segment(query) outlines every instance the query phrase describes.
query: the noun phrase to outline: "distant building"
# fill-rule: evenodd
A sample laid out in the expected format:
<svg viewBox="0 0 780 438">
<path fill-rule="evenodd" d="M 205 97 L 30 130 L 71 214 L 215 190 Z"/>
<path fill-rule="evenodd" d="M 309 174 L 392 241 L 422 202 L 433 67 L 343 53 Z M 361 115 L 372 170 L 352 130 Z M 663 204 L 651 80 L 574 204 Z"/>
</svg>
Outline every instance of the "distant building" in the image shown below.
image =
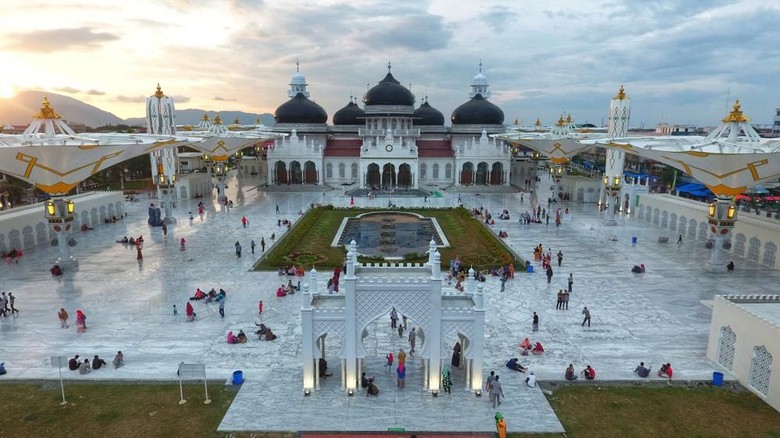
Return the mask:
<svg viewBox="0 0 780 438">
<path fill-rule="evenodd" d="M 710 128 L 704 127 L 698 127 L 694 125 L 683 125 L 663 123 L 658 123 L 655 128 L 655 133 L 659 135 L 681 136 L 694 135 L 706 135 L 710 130 Z"/>
<path fill-rule="evenodd" d="M 774 121 L 772 129 L 773 134 L 780 134 L 780 108 L 776 108 L 776 113 L 774 117 Z"/>
</svg>

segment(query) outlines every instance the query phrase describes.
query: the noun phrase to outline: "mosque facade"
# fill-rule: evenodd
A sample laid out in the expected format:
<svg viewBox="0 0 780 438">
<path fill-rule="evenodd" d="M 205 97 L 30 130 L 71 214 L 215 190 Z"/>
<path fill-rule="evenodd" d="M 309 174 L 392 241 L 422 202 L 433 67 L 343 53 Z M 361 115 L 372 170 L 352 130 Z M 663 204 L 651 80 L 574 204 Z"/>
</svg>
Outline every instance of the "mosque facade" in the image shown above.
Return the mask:
<svg viewBox="0 0 780 438">
<path fill-rule="evenodd" d="M 366 92 L 361 105 L 353 98 L 342 108 L 335 112 L 329 126 L 327 111 L 311 99 L 306 80 L 297 67 L 290 83 L 289 100 L 278 107 L 274 115 L 277 123 L 270 129 L 284 135 L 268 152 L 269 185 L 310 184 L 336 186 L 347 186 L 351 189 L 383 190 L 479 185 L 510 185 L 511 151 L 508 144 L 491 136 L 505 131 L 503 110 L 489 101 L 489 83 L 481 71 L 473 78 L 469 100 L 451 112 L 451 126 L 445 126 L 445 116 L 425 99 L 417 107 L 415 96 L 393 76 L 390 64 L 386 76 Z"/>
</svg>

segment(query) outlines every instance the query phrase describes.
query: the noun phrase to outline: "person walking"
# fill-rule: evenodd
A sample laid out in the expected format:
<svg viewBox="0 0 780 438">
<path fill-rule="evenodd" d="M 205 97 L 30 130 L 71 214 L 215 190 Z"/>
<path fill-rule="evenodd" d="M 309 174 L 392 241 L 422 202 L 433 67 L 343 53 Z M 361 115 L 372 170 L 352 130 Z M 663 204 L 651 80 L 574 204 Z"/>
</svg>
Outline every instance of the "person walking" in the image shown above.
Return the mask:
<svg viewBox="0 0 780 438">
<path fill-rule="evenodd" d="M 248 222 L 249 222 L 246 216 L 242 216 L 241 223 L 242 221 L 243 228 L 247 228 Z"/>
<path fill-rule="evenodd" d="M 499 381 L 499 377 L 497 374 L 491 384 L 490 391 L 490 399 L 492 403 L 494 409 L 501 404 L 501 397 L 504 397 L 503 391 L 501 385 Z"/>
<path fill-rule="evenodd" d="M 260 243 L 262 252 L 264 253 L 266 244 L 264 240 L 264 237 L 261 237 L 261 241 Z"/>
<path fill-rule="evenodd" d="M 505 285 L 507 281 L 507 277 L 506 273 L 502 273 L 500 280 L 501 284 L 501 287 L 500 292 L 504 292 L 505 290 Z"/>
<path fill-rule="evenodd" d="M 83 333 L 87 329 L 86 324 L 86 317 L 82 310 L 78 309 L 77 311 L 76 324 L 77 332 L 79 333 Z"/>
<path fill-rule="evenodd" d="M 443 373 L 442 383 L 444 391 L 451 394 L 452 381 L 449 369 L 445 366 Z"/>
<path fill-rule="evenodd" d="M 240 259 L 241 255 L 242 248 L 238 240 L 237 242 L 236 240 L 235 247 L 236 256 Z"/>
<path fill-rule="evenodd" d="M 276 214 L 279 214 L 280 212 L 279 206 L 280 205 L 276 204 Z"/>
<path fill-rule="evenodd" d="M 564 292 L 563 304 L 562 309 L 568 310 L 568 305 L 569 303 L 570 293 L 565 291 Z"/>
<path fill-rule="evenodd" d="M 490 371 L 490 373 L 487 378 L 486 381 L 485 385 L 485 389 L 489 394 L 490 392 L 492 387 L 492 383 L 495 379 L 495 373 L 494 371 Z"/>
<path fill-rule="evenodd" d="M 67 323 L 69 316 L 67 312 L 64 308 L 63 309 L 62 307 L 58 313 L 58 317 L 60 321 L 61 324 L 61 328 L 69 328 L 69 326 Z"/>
<path fill-rule="evenodd" d="M 414 354 L 415 349 L 416 337 L 416 329 L 414 326 L 410 332 L 409 331 L 408 339 L 410 346 L 410 354 Z"/>
<path fill-rule="evenodd" d="M 8 298 L 10 302 L 10 310 L 11 314 L 16 313 L 18 314 L 19 313 L 18 309 L 15 308 L 15 296 L 10 292 L 9 291 Z"/>
<path fill-rule="evenodd" d="M 222 319 L 223 317 L 224 319 L 224 309 L 226 298 L 225 294 L 221 293 L 217 295 L 217 301 L 219 301 L 219 313 Z"/>
<path fill-rule="evenodd" d="M 587 321 L 588 327 L 590 327 L 590 325 L 591 317 L 590 312 L 586 305 L 581 313 L 585 316 L 581 325 L 582 326 L 584 326 Z"/>
<path fill-rule="evenodd" d="M 400 389 L 404 389 L 405 385 L 405 381 L 406 369 L 404 364 L 399 364 L 399 365 L 396 371 L 397 375 L 397 388 Z"/>
<path fill-rule="evenodd" d="M 557 299 L 556 310 L 561 310 L 563 309 L 564 297 L 564 293 L 562 289 L 559 289 L 559 291 L 557 294 Z"/>
<path fill-rule="evenodd" d="M 682 244 L 683 242 L 683 238 L 682 234 L 679 234 L 678 237 L 677 244 Z"/>
<path fill-rule="evenodd" d="M 562 261 L 564 257 L 562 251 L 559 250 L 557 254 L 557 256 L 558 266 L 561 267 Z"/>
<path fill-rule="evenodd" d="M 394 330 L 397 326 L 398 317 L 396 309 L 393 307 L 390 313 L 391 326 Z"/>
<path fill-rule="evenodd" d="M 2 292 L 2 301 L 3 301 L 2 305 L 4 312 L 9 312 L 8 302 L 9 304 L 9 302 L 6 292 Z"/>
<path fill-rule="evenodd" d="M 537 332 L 539 327 L 539 317 L 537 313 L 535 312 L 533 312 L 533 317 L 532 330 L 533 332 Z"/>
<path fill-rule="evenodd" d="M 551 266 L 549 264 L 546 271 L 547 281 L 547 283 L 550 284 L 553 276 L 553 270 Z"/>
<path fill-rule="evenodd" d="M 255 252 L 256 244 L 254 240 L 251 240 L 250 246 L 251 248 L 251 253 L 254 254 L 255 254 Z"/>
<path fill-rule="evenodd" d="M 571 293 L 572 291 L 573 279 L 573 275 L 571 272 L 568 278 L 568 292 Z"/>
</svg>

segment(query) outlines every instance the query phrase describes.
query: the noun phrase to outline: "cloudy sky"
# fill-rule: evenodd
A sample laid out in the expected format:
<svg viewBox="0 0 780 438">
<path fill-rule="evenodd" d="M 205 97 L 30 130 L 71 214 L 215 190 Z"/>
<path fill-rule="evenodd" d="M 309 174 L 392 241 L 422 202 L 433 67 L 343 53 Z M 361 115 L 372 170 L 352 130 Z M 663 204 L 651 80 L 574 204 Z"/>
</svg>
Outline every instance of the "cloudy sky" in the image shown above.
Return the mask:
<svg viewBox="0 0 780 438">
<path fill-rule="evenodd" d="M 453 110 L 468 99 L 469 85 L 481 62 L 493 93 L 491 100 L 504 110 L 508 124 L 516 119 L 529 124 L 538 117 L 549 124 L 562 113 L 571 113 L 576 122 L 602 123 L 610 100 L 622 83 L 632 100 L 632 125 L 652 126 L 658 122 L 714 125 L 727 113 L 727 101 L 740 98 L 745 113 L 757 123 L 770 123 L 780 100 L 780 3 L 776 0 L 593 0 L 505 1 L 483 0 L 144 0 L 122 1 L 88 0 L 4 0 L 0 23 L 0 98 L 25 89 L 48 90 L 78 98 L 123 117 L 143 116 L 143 98 L 153 93 L 158 81 L 167 95 L 175 96 L 178 108 L 270 112 L 287 100 L 288 84 L 298 58 L 312 97 L 332 115 L 354 95 L 358 97 L 384 77 L 390 61 L 395 78 L 410 86 L 419 104 L 424 96 L 448 118 Z"/>
</svg>

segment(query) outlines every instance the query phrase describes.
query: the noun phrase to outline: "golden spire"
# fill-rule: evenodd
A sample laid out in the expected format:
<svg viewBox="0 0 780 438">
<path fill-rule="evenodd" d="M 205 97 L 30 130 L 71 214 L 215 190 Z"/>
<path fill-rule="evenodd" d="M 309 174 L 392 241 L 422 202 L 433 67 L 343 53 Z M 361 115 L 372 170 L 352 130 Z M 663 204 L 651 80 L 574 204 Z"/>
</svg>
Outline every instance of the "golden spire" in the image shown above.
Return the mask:
<svg viewBox="0 0 780 438">
<path fill-rule="evenodd" d="M 727 117 L 721 120 L 726 123 L 733 122 L 739 123 L 742 122 L 746 123 L 750 121 L 750 119 L 744 115 L 741 109 L 741 105 L 739 99 L 737 99 L 734 104 L 732 110 Z"/>
<path fill-rule="evenodd" d="M 561 127 L 566 126 L 565 121 L 562 115 L 561 115 L 558 120 L 556 124 L 557 126 Z"/>
<path fill-rule="evenodd" d="M 537 127 L 541 127 L 542 123 L 539 117 L 538 116 L 535 122 L 535 126 Z"/>
<path fill-rule="evenodd" d="M 519 125 L 519 120 L 517 117 L 514 121 L 514 125 Z"/>
<path fill-rule="evenodd" d="M 568 125 L 573 123 L 573 119 L 571 115 L 569 113 L 566 119 L 566 124 Z"/>
<path fill-rule="evenodd" d="M 45 96 L 43 99 L 42 105 L 43 105 L 38 115 L 35 116 L 35 118 L 42 119 L 61 119 L 61 116 L 55 112 L 53 108 L 51 107 L 47 97 Z"/>
<path fill-rule="evenodd" d="M 256 125 L 260 125 L 261 123 L 261 121 L 259 117 L 257 117 L 255 123 Z"/>
<path fill-rule="evenodd" d="M 223 124 L 223 123 L 219 115 L 217 115 L 219 114 L 215 115 L 214 122 L 212 122 L 216 125 L 219 125 Z"/>
<path fill-rule="evenodd" d="M 158 98 L 161 98 L 165 96 L 161 89 L 161 87 L 159 83 L 158 82 L 157 87 L 154 96 Z"/>
<path fill-rule="evenodd" d="M 623 85 L 621 84 L 620 88 L 617 94 L 614 98 L 614 99 L 623 100 L 627 98 L 626 94 L 625 93 Z"/>
<path fill-rule="evenodd" d="M 206 122 L 210 121 L 210 119 L 207 113 L 204 113 L 203 118 L 202 116 L 202 121 Z"/>
<path fill-rule="evenodd" d="M 237 118 L 239 117 L 235 117 L 234 121 L 233 122 L 234 125 L 239 125 L 240 123 L 239 119 Z"/>
</svg>

